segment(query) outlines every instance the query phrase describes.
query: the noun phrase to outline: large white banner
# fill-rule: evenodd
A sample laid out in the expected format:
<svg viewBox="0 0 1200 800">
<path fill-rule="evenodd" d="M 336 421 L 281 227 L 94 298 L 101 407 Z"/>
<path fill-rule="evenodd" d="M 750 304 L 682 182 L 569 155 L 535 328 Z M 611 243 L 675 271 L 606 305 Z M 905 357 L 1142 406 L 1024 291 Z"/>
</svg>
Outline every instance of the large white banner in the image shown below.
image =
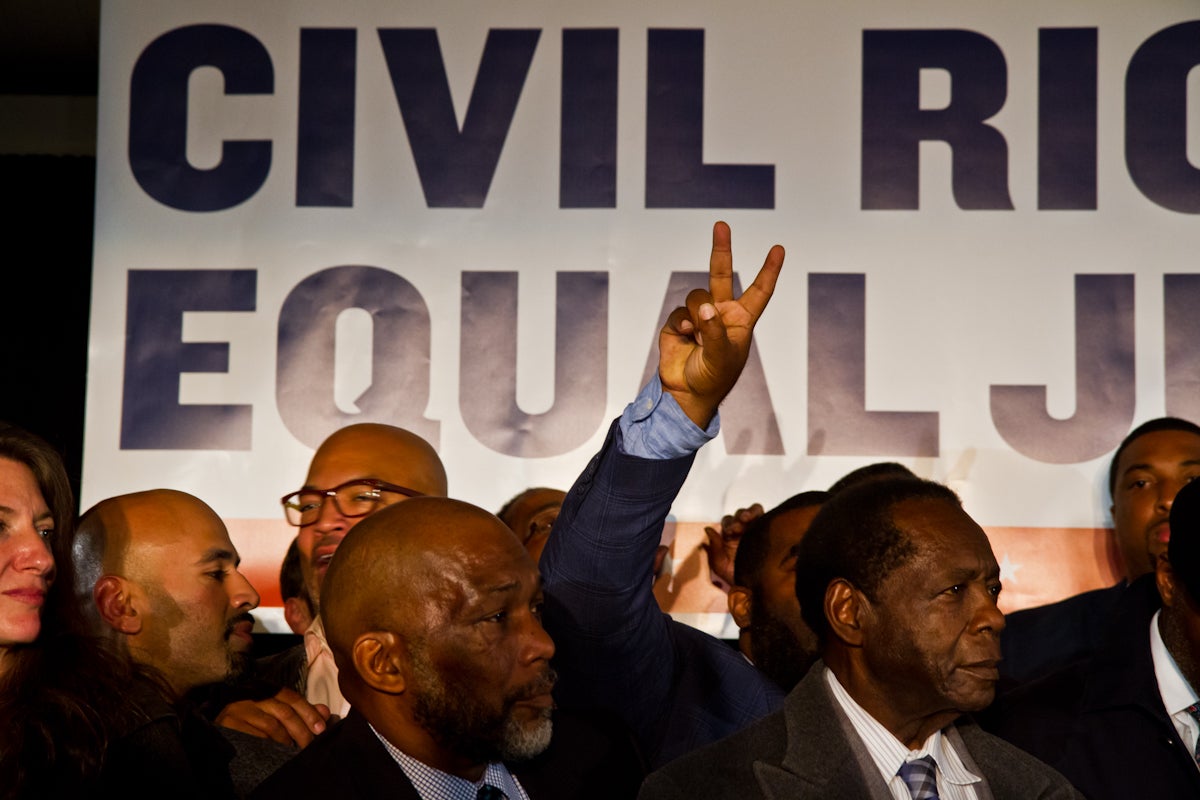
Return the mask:
<svg viewBox="0 0 1200 800">
<path fill-rule="evenodd" d="M 494 510 L 528 485 L 568 486 L 652 367 L 659 322 L 706 270 L 711 222 L 730 221 L 739 278 L 747 285 L 771 243 L 787 247 L 787 262 L 743 381 L 723 409 L 723 434 L 703 451 L 677 504 L 676 611 L 719 611 L 694 547 L 702 524 L 753 500 L 768 506 L 874 460 L 895 460 L 955 487 L 997 545 L 1010 606 L 1114 579 L 1105 549 L 1107 456 L 1135 423 L 1164 414 L 1200 418 L 1200 18 L 1194 2 L 828 3 L 105 2 L 102 21 L 96 234 L 83 502 L 160 485 L 196 493 L 228 520 L 253 578 L 270 600 L 278 561 L 292 534 L 280 519 L 278 497 L 302 484 L 312 449 L 337 426 L 371 419 L 407 427 L 434 443 L 449 469 L 451 494 Z M 698 592 L 678 599 L 689 576 Z"/>
</svg>

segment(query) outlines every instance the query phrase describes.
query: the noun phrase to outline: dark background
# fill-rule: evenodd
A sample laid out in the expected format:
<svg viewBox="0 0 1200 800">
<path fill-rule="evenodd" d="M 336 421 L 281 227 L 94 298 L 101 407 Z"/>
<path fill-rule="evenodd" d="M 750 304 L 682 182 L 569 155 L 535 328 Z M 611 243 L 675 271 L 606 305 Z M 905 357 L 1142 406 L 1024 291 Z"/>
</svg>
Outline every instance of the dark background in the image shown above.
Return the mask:
<svg viewBox="0 0 1200 800">
<path fill-rule="evenodd" d="M 4 193 L 0 214 L 0 241 L 4 242 L 3 357 L 0 368 L 0 418 L 37 432 L 61 451 L 78 493 L 82 456 L 95 185 L 95 112 L 98 74 L 99 0 L 5 0 L 0 5 L 0 184 Z"/>
</svg>

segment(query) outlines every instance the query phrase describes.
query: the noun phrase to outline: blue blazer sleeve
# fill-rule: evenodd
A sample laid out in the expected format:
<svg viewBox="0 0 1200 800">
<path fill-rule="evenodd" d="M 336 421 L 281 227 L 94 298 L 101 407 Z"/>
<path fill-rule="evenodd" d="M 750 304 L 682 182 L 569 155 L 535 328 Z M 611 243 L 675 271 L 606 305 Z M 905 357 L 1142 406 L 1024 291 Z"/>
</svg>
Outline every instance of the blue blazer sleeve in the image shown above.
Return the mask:
<svg viewBox="0 0 1200 800">
<path fill-rule="evenodd" d="M 556 661 L 561 678 L 556 694 L 564 706 L 605 708 L 616 713 L 630 726 L 648 755 L 653 751 L 672 692 L 677 657 L 670 631 L 671 619 L 659 609 L 653 594 L 652 573 L 653 559 L 669 510 L 690 469 L 695 454 L 674 459 L 650 460 L 621 453 L 619 424 L 613 422 L 601 451 L 591 460 L 568 494 L 540 562 L 546 596 L 545 625 L 557 645 Z"/>
</svg>

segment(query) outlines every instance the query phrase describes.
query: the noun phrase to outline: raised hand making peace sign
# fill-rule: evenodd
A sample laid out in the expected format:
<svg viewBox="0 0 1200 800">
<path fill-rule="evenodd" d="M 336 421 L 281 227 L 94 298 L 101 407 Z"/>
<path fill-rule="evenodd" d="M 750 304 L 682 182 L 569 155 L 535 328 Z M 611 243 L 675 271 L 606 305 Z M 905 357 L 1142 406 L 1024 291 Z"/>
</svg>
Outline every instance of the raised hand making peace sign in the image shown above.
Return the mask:
<svg viewBox="0 0 1200 800">
<path fill-rule="evenodd" d="M 784 260 L 784 248 L 777 244 L 771 248 L 752 285 L 738 298 L 733 298 L 733 272 L 730 227 L 721 221 L 714 224 L 708 290 L 694 289 L 688 294 L 685 307 L 678 307 L 670 315 L 660 334 L 659 376 L 664 389 L 673 395 L 688 417 L 701 428 L 707 428 L 719 405 L 735 384 L 747 360 L 753 329 L 771 297 Z"/>
</svg>

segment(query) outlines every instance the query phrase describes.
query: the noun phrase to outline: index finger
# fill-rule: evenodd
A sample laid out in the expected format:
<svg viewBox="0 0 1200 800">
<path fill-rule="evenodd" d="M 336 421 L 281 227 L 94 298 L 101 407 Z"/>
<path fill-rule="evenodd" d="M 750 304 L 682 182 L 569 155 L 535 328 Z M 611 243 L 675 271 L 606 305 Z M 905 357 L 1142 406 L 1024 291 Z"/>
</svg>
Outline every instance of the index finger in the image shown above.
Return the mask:
<svg viewBox="0 0 1200 800">
<path fill-rule="evenodd" d="M 709 280 L 709 291 L 715 302 L 719 303 L 733 299 L 733 274 L 731 244 L 731 233 L 728 224 L 723 221 L 718 221 L 714 224 L 712 249 L 710 257 Z"/>
<path fill-rule="evenodd" d="M 739 302 L 756 321 L 762 314 L 771 298 L 783 264 L 785 252 L 783 247 L 776 244 L 769 251 L 753 283 L 739 298 Z"/>
<path fill-rule="evenodd" d="M 284 687 L 273 697 L 288 706 L 301 719 L 308 728 L 317 733 L 324 730 L 326 721 L 330 715 L 330 710 L 323 703 L 315 706 L 304 697 L 290 688 Z"/>
</svg>

